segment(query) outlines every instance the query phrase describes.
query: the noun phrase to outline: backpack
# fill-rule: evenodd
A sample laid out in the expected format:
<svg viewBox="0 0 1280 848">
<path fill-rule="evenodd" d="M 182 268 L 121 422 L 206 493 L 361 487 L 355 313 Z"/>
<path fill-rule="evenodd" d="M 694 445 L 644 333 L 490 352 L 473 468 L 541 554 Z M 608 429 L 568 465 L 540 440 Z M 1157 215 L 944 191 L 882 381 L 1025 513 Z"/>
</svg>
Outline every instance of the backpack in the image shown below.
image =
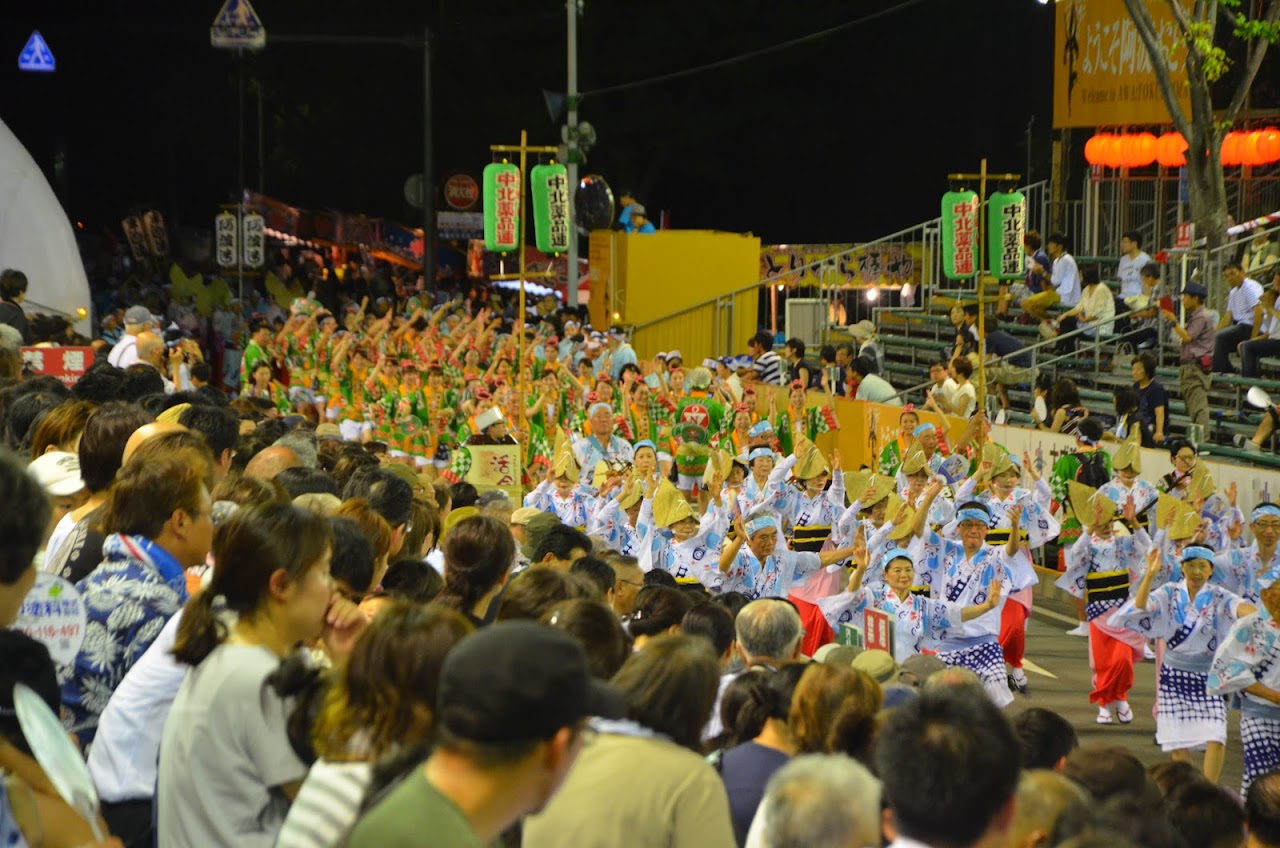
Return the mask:
<svg viewBox="0 0 1280 848">
<path fill-rule="evenodd" d="M 1099 450 L 1090 452 L 1077 452 L 1075 456 L 1079 463 L 1075 479 L 1082 484 L 1098 489 L 1110 482 L 1111 476 L 1107 471 L 1104 451 Z"/>
</svg>

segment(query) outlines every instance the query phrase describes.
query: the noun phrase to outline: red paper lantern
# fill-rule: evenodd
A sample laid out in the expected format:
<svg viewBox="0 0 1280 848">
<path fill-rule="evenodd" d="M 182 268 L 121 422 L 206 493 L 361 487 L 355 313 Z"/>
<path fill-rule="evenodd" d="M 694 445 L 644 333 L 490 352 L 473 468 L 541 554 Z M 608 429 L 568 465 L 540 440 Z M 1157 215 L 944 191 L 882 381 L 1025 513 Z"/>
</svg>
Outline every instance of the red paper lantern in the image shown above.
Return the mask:
<svg viewBox="0 0 1280 848">
<path fill-rule="evenodd" d="M 1228 132 L 1223 140 L 1220 153 L 1220 161 L 1223 166 L 1237 166 L 1242 163 L 1241 134 L 1236 132 Z"/>
<path fill-rule="evenodd" d="M 1124 166 L 1125 162 L 1122 136 L 1108 136 L 1102 148 L 1103 164 L 1109 168 L 1118 169 Z"/>
<path fill-rule="evenodd" d="M 1096 134 L 1086 141 L 1084 149 L 1084 155 L 1086 162 L 1092 165 L 1099 165 L 1103 164 L 1101 150 L 1104 143 L 1104 135 Z"/>
<path fill-rule="evenodd" d="M 1242 165 L 1257 166 L 1264 162 L 1259 149 L 1262 133 L 1257 131 L 1242 133 L 1241 152 Z"/>
<path fill-rule="evenodd" d="M 1129 167 L 1148 167 L 1155 161 L 1156 153 L 1156 138 L 1153 134 L 1145 132 L 1133 136 L 1131 151 L 1133 156 L 1129 163 Z"/>
<path fill-rule="evenodd" d="M 1161 165 L 1167 168 L 1184 167 L 1186 163 L 1185 152 L 1189 146 L 1181 134 L 1175 132 L 1162 135 L 1157 140 L 1156 152 L 1157 158 Z"/>
<path fill-rule="evenodd" d="M 1269 127 L 1262 131 L 1259 146 L 1259 152 L 1264 164 L 1280 161 L 1280 129 Z"/>
</svg>

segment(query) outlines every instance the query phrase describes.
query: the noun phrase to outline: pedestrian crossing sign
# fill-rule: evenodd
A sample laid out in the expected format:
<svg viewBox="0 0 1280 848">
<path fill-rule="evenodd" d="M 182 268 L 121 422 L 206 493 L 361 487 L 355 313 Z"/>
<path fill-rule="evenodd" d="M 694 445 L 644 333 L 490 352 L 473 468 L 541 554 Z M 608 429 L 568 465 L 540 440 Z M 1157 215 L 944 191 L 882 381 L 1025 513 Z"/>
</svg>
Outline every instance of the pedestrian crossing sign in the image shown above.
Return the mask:
<svg viewBox="0 0 1280 848">
<path fill-rule="evenodd" d="M 31 34 L 18 58 L 19 71 L 53 73 L 56 68 L 56 62 L 54 56 L 40 33 L 37 29 Z"/>
<path fill-rule="evenodd" d="M 264 47 L 266 42 L 266 32 L 260 19 L 248 0 L 226 0 L 210 28 L 211 42 L 214 47 L 223 48 L 260 49 Z"/>
</svg>

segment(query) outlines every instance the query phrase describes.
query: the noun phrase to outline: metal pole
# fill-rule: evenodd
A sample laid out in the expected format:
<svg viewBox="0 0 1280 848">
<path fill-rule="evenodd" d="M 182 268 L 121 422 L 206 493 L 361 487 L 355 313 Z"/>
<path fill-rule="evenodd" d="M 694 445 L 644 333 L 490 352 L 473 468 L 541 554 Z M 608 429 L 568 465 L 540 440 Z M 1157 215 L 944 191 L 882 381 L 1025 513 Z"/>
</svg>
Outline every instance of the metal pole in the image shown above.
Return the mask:
<svg viewBox="0 0 1280 848">
<path fill-rule="evenodd" d="M 265 150 L 263 116 L 264 111 L 263 104 L 263 88 L 260 76 L 258 80 L 257 115 L 258 145 L 258 190 L 260 194 L 265 194 Z"/>
<path fill-rule="evenodd" d="M 980 200 L 978 221 L 979 265 L 977 298 L 978 308 L 978 362 L 977 409 L 985 411 L 986 393 L 985 364 L 986 352 L 986 336 L 985 319 L 986 263 L 988 258 L 986 253 L 987 189 L 987 169 L 988 161 L 984 156 L 980 165 Z M 981 447 L 984 434 L 978 433 L 978 443 Z"/>
<path fill-rule="evenodd" d="M 245 172 L 244 167 L 244 49 L 237 49 L 238 81 L 238 131 L 237 152 L 238 160 L 237 183 L 237 206 L 238 210 L 237 221 L 239 249 L 237 255 L 238 292 L 239 298 L 243 303 L 244 271 L 244 244 L 243 221 L 245 212 L 244 201 Z"/>
<path fill-rule="evenodd" d="M 576 231 L 576 215 L 573 209 L 576 192 L 579 181 L 579 172 L 577 134 L 578 118 L 577 41 L 578 0 L 566 0 L 567 16 L 567 161 L 566 165 L 568 182 L 570 214 L 569 218 L 568 261 L 566 305 L 575 308 L 578 304 L 579 269 L 578 264 L 578 239 Z"/>
<path fill-rule="evenodd" d="M 525 350 L 526 292 L 526 233 L 527 219 L 526 198 L 527 130 L 521 130 L 519 157 L 520 193 L 519 212 L 519 244 L 518 255 L 519 289 L 518 305 L 519 319 L 513 326 L 518 328 L 520 361 L 517 368 L 517 384 L 520 388 L 520 433 L 525 439 L 526 446 L 530 444 L 526 423 L 526 406 L 524 398 L 525 391 L 531 391 L 531 387 L 526 387 L 524 383 Z M 521 461 L 523 465 L 524 451 L 521 451 Z"/>
<path fill-rule="evenodd" d="M 423 157 L 423 270 L 424 284 L 433 295 L 436 289 L 436 258 L 434 250 L 435 232 L 434 186 L 432 136 L 433 123 L 432 118 L 430 28 L 424 28 L 422 41 L 423 61 L 424 101 L 422 153 Z"/>
</svg>

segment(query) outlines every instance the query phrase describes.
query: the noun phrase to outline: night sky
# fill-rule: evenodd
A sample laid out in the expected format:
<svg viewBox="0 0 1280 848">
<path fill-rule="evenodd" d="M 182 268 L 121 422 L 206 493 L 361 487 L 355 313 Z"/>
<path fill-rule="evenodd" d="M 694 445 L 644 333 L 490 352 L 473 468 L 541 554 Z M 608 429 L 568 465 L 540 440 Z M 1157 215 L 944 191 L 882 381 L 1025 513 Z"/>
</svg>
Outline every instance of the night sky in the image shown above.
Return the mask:
<svg viewBox="0 0 1280 848">
<path fill-rule="evenodd" d="M 616 191 L 631 187 L 653 215 L 665 208 L 676 227 L 755 232 L 768 244 L 864 241 L 935 216 L 948 171 L 974 170 L 986 154 L 994 171 L 1026 171 L 1026 124 L 1034 114 L 1033 179 L 1047 177 L 1050 139 L 1053 9 L 1030 0 L 922 0 L 907 8 L 801 46 L 678 80 L 585 99 L 580 113 L 600 135 L 584 173 L 602 173 Z M 265 192 L 297 206 L 369 213 L 413 224 L 420 218 L 403 200 L 404 179 L 421 169 L 422 52 L 404 47 L 272 45 L 271 33 L 401 36 L 433 28 L 435 171 L 480 170 L 490 159 L 488 144 L 516 142 L 521 128 L 530 129 L 532 143 L 558 143 L 540 91 L 565 89 L 565 11 L 560 0 L 254 0 L 268 31 L 268 48 L 246 60 L 245 179 L 257 188 L 257 89 L 264 91 Z M 133 208 L 160 208 L 172 225 L 209 227 L 218 204 L 234 198 L 237 166 L 237 70 L 235 54 L 210 47 L 208 29 L 221 0 L 111 0 L 93 4 L 43 0 L 10 0 L 0 16 L 0 114 L 45 170 L 72 218 L 101 233 Z M 902 4 L 901 0 L 807 0 L 803 3 L 712 0 L 588 1 L 580 26 L 580 88 L 590 91 L 735 56 Z M 32 28 L 40 28 L 59 62 L 54 75 L 19 74 L 15 60 Z"/>
</svg>

